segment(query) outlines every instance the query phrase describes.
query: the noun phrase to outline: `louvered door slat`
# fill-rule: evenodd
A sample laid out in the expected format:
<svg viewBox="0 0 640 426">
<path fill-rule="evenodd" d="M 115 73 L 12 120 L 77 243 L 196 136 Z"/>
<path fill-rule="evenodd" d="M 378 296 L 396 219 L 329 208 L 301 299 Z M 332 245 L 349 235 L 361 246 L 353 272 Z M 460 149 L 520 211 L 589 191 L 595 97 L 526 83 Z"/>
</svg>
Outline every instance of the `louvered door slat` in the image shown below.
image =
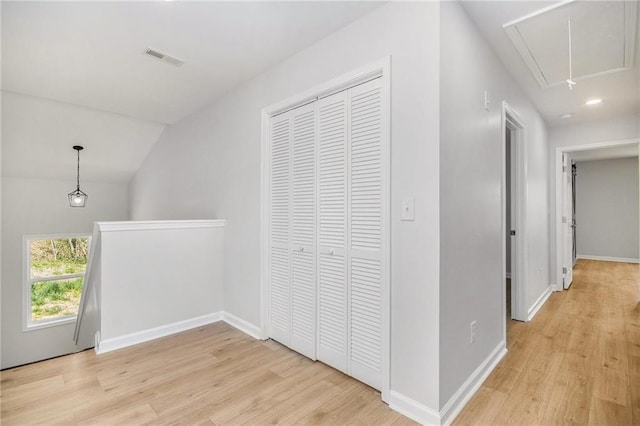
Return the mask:
<svg viewBox="0 0 640 426">
<path fill-rule="evenodd" d="M 290 111 L 292 127 L 292 218 L 292 290 L 291 309 L 292 315 L 291 348 L 313 359 L 316 359 L 316 259 L 316 160 L 315 156 L 316 146 L 316 104 L 309 104 Z"/>
<path fill-rule="evenodd" d="M 290 300 L 291 296 L 291 257 L 290 234 L 290 211 L 291 175 L 290 171 L 291 153 L 291 133 L 290 114 L 286 113 L 271 119 L 271 143 L 270 234 L 270 279 L 271 285 L 270 308 L 271 321 L 270 326 L 270 336 L 286 345 L 290 344 L 291 312 Z"/>
<path fill-rule="evenodd" d="M 347 92 L 342 92 L 318 101 L 318 132 L 319 238 L 319 254 L 318 353 L 318 359 L 346 373 L 348 368 L 347 301 L 346 252 L 347 172 Z"/>
<path fill-rule="evenodd" d="M 349 143 L 350 154 L 349 175 L 350 195 L 349 224 L 349 252 L 350 256 L 349 273 L 350 348 L 349 355 L 350 374 L 375 388 L 380 388 L 382 377 L 382 320 L 383 316 L 382 299 L 382 263 L 383 214 L 382 193 L 383 189 L 382 160 L 382 96 L 379 79 L 350 89 L 350 124 Z"/>
</svg>

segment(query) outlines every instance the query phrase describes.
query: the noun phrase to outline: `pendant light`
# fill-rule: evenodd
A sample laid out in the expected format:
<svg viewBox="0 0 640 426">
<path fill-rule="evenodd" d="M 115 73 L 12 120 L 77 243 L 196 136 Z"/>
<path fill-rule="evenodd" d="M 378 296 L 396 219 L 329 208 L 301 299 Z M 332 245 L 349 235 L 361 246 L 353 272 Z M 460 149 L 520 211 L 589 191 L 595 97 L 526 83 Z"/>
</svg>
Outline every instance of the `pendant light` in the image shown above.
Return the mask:
<svg viewBox="0 0 640 426">
<path fill-rule="evenodd" d="M 79 172 L 80 168 L 79 164 L 80 158 L 80 151 L 84 149 L 83 146 L 76 145 L 72 148 L 77 151 L 77 185 L 76 190 L 68 194 L 69 203 L 71 207 L 85 207 L 89 196 L 80 189 L 79 178 Z"/>
</svg>

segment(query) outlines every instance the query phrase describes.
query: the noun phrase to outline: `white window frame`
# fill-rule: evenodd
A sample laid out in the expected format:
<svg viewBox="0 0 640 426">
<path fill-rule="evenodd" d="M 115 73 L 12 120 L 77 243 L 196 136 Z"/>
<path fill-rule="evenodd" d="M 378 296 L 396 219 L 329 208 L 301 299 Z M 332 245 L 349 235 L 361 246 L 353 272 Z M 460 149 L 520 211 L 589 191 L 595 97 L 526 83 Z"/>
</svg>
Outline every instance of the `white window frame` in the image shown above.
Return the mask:
<svg viewBox="0 0 640 426">
<path fill-rule="evenodd" d="M 37 240 L 50 240 L 74 238 L 87 238 L 89 249 L 91 242 L 91 234 L 83 233 L 75 233 L 71 234 L 49 234 L 23 235 L 23 331 L 30 331 L 72 323 L 76 321 L 77 315 L 72 315 L 37 321 L 32 321 L 31 287 L 33 283 L 38 282 L 55 281 L 67 279 L 81 278 L 85 279 L 85 273 L 62 275 L 52 277 L 34 278 L 31 277 L 31 269 L 30 242 Z"/>
</svg>

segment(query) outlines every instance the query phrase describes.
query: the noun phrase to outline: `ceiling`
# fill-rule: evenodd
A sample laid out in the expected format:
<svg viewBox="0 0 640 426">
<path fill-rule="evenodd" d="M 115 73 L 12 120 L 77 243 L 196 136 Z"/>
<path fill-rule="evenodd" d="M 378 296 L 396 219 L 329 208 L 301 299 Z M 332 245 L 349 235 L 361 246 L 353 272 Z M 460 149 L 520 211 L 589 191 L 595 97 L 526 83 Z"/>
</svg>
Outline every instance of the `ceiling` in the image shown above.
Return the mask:
<svg viewBox="0 0 640 426">
<path fill-rule="evenodd" d="M 165 127 L 202 108 L 235 87 L 362 16 L 383 2 L 198 2 L 176 1 L 118 2 L 45 2 L 1 1 L 2 71 L 2 175 L 10 176 L 75 179 L 75 152 L 70 148 L 76 144 L 83 144 L 81 176 L 85 179 L 113 182 L 129 182 Z M 144 54 L 148 47 L 184 60 L 184 64 L 178 67 Z"/>
<path fill-rule="evenodd" d="M 84 144 L 82 175 L 88 179 L 127 183 L 135 173 L 164 128 L 207 105 L 230 90 L 383 4 L 379 2 L 206 2 L 172 1 L 128 2 L 20 2 L 1 1 L 3 122 L 2 175 L 11 176 L 75 179 L 75 158 L 71 145 Z M 542 88 L 515 47 L 503 25 L 559 2 L 519 1 L 467 1 L 462 4 L 484 36 L 551 126 L 558 126 L 638 112 L 640 108 L 640 42 L 636 42 L 634 69 L 579 81 L 572 92 L 563 85 Z M 600 12 L 594 22 L 605 21 L 604 33 L 609 31 L 619 47 L 620 31 L 614 8 L 609 15 Z M 578 57 L 586 52 L 590 64 L 619 59 L 619 52 L 607 59 L 600 48 L 594 61 L 587 48 L 595 43 L 578 41 Z M 150 47 L 183 60 L 184 64 L 178 67 L 143 54 Z M 566 45 L 560 30 L 542 37 L 540 46 Z M 550 64 L 566 64 L 566 53 L 561 49 L 544 58 Z M 597 109 L 583 106 L 586 98 L 601 96 L 605 100 Z M 529 36 L 545 32 L 534 28 L 529 30 Z M 573 112 L 573 118 L 566 120 L 558 117 Z M 541 48 L 539 53 L 546 56 L 551 49 Z"/>
<path fill-rule="evenodd" d="M 2 89 L 9 91 L 65 102 L 161 123 L 172 124 L 199 109 L 229 90 L 349 23 L 381 4 L 369 2 L 177 2 L 160 1 L 144 2 L 12 2 L 2 1 Z M 147 46 L 184 60 L 184 65 L 177 67 L 145 55 Z"/>
<path fill-rule="evenodd" d="M 628 144 L 619 146 L 603 148 L 578 151 L 572 151 L 570 154 L 572 160 L 576 162 L 623 158 L 634 157 L 638 157 L 639 151 L 638 144 Z"/>
<path fill-rule="evenodd" d="M 640 109 L 640 43 L 636 25 L 631 32 L 631 17 L 637 20 L 637 0 L 604 2 L 592 1 L 464 1 L 463 6 L 480 31 L 500 58 L 512 76 L 524 90 L 550 126 L 563 126 L 583 122 L 610 118 L 618 115 L 638 113 Z M 572 54 L 573 76 L 577 84 L 570 91 L 565 81 L 569 74 L 569 57 L 567 17 L 572 19 Z M 590 98 L 604 98 L 599 106 L 588 107 L 583 103 Z M 633 50 L 629 52 L 630 41 L 634 41 Z M 635 57 L 634 63 L 628 63 L 631 56 Z M 571 114 L 571 118 L 560 118 L 566 114 Z M 544 13 L 537 13 L 546 8 L 551 9 Z"/>
</svg>

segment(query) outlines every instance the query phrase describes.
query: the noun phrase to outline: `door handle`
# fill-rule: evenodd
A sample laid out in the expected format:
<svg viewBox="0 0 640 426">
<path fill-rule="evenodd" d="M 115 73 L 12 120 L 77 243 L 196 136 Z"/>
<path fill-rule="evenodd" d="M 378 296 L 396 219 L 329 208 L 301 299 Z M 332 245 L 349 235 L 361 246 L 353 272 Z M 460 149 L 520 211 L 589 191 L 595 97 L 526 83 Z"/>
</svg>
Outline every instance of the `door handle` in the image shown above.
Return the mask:
<svg viewBox="0 0 640 426">
<path fill-rule="evenodd" d="M 510 230 L 510 234 L 511 236 L 515 236 L 516 235 L 516 231 L 514 230 Z"/>
</svg>

